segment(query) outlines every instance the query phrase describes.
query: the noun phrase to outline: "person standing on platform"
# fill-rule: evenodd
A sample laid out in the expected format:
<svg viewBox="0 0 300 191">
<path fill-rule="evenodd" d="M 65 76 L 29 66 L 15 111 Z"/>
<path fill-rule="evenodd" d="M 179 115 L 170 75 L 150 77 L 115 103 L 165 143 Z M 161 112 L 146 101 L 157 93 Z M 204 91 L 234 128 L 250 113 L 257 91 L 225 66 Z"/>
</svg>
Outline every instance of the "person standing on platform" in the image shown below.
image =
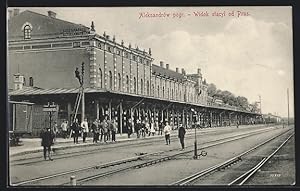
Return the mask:
<svg viewBox="0 0 300 191">
<path fill-rule="evenodd" d="M 86 141 L 86 138 L 89 131 L 87 119 L 85 118 L 83 122 L 81 124 L 82 133 L 83 135 L 82 134 L 83 138 L 83 143 L 87 142 Z"/>
<path fill-rule="evenodd" d="M 131 135 L 133 130 L 132 125 L 132 120 L 130 119 L 129 118 L 127 126 L 127 130 L 128 138 L 130 138 L 130 134 Z"/>
<path fill-rule="evenodd" d="M 104 138 L 104 139 L 105 144 L 108 140 L 108 131 L 109 125 L 106 119 L 107 118 L 105 118 L 102 123 L 103 132 Z"/>
<path fill-rule="evenodd" d="M 170 139 L 171 127 L 168 123 L 167 121 L 166 124 L 164 128 L 165 137 L 166 141 L 166 145 L 170 145 Z"/>
<path fill-rule="evenodd" d="M 151 132 L 152 136 L 154 136 L 156 131 L 155 124 L 155 123 L 153 120 L 150 124 L 150 131 L 149 136 Z"/>
<path fill-rule="evenodd" d="M 44 159 L 47 160 L 47 156 L 46 154 L 48 150 L 48 156 L 50 161 L 54 160 L 51 157 L 51 146 L 55 143 L 53 142 L 54 136 L 54 134 L 50 127 L 49 127 L 46 129 L 42 130 L 41 135 L 40 133 L 41 140 L 42 138 L 41 146 L 43 146 L 43 149 Z"/>
<path fill-rule="evenodd" d="M 67 127 L 68 123 L 65 119 L 61 125 L 62 133 L 63 138 L 66 139 L 67 135 Z"/>
<path fill-rule="evenodd" d="M 72 133 L 74 141 L 74 144 L 78 144 L 78 139 L 80 131 L 79 122 L 78 124 L 78 120 L 76 117 L 74 124 L 73 122 L 72 126 L 71 130 L 72 128 Z"/>
<path fill-rule="evenodd" d="M 145 135 L 146 125 L 144 120 L 141 124 L 140 130 L 143 138 L 145 138 Z"/>
<path fill-rule="evenodd" d="M 185 130 L 183 126 L 181 124 L 178 130 L 178 137 L 180 141 L 182 148 L 183 151 L 185 148 L 184 143 L 184 139 L 186 131 Z"/>
<path fill-rule="evenodd" d="M 97 143 L 97 142 L 99 138 L 99 132 L 98 121 L 96 118 L 95 120 L 92 124 L 91 128 L 93 133 L 93 143 Z"/>
<path fill-rule="evenodd" d="M 161 121 L 158 125 L 159 130 L 158 134 L 161 135 L 162 135 L 163 129 L 163 122 Z"/>
<path fill-rule="evenodd" d="M 112 137 L 112 142 L 115 142 L 116 140 L 116 134 L 118 129 L 118 125 L 116 121 L 114 119 L 112 122 L 112 127 L 111 131 Z"/>
<path fill-rule="evenodd" d="M 107 120 L 108 126 L 107 130 L 108 128 L 107 134 L 107 138 L 109 139 L 106 139 L 110 141 L 111 139 L 112 123 L 112 120 Z"/>
<path fill-rule="evenodd" d="M 135 130 L 137 135 L 137 138 L 140 138 L 141 125 L 140 120 L 137 120 L 137 122 L 135 126 Z"/>
<path fill-rule="evenodd" d="M 239 128 L 239 122 L 238 120 L 236 124 L 237 128 Z"/>
</svg>

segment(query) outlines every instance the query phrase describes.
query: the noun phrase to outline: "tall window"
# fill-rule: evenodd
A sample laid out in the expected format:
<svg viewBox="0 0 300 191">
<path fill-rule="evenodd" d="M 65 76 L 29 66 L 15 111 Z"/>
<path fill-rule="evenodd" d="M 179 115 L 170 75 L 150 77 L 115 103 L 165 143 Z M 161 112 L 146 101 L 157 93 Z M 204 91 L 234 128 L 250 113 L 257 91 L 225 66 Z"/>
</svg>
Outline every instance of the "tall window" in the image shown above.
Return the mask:
<svg viewBox="0 0 300 191">
<path fill-rule="evenodd" d="M 150 89 L 149 82 L 148 80 L 146 85 L 147 85 L 146 89 L 147 87 L 147 94 L 148 96 L 150 91 L 149 87 Z"/>
<path fill-rule="evenodd" d="M 155 96 L 155 88 L 153 83 L 152 86 L 152 96 Z"/>
<path fill-rule="evenodd" d="M 159 97 L 160 96 L 159 91 L 160 89 L 158 84 L 157 89 L 157 97 Z"/>
<path fill-rule="evenodd" d="M 171 93 L 171 99 L 174 99 L 174 92 L 172 88 Z"/>
<path fill-rule="evenodd" d="M 129 78 L 127 74 L 126 77 L 126 85 L 127 91 L 129 94 L 130 91 Z"/>
<path fill-rule="evenodd" d="M 112 73 L 113 72 L 109 71 L 109 89 L 112 89 Z"/>
<path fill-rule="evenodd" d="M 135 95 L 137 93 L 136 90 L 136 80 L 135 76 L 133 80 L 133 85 L 135 87 L 133 87 Z"/>
<path fill-rule="evenodd" d="M 99 87 L 102 88 L 102 71 L 99 67 Z"/>
<path fill-rule="evenodd" d="M 30 26 L 29 25 L 25 25 L 24 28 L 24 39 L 31 39 L 31 32 L 32 30 Z"/>
<path fill-rule="evenodd" d="M 162 91 L 162 96 L 164 99 L 165 94 L 165 90 L 163 86 Z"/>
<path fill-rule="evenodd" d="M 34 85 L 33 81 L 33 77 L 30 77 L 29 80 L 29 86 L 33 86 Z"/>
<path fill-rule="evenodd" d="M 122 84 L 121 83 L 121 76 L 119 72 L 118 75 L 118 90 L 121 91 Z"/>
<path fill-rule="evenodd" d="M 144 88 L 143 84 L 143 80 L 141 78 L 141 94 L 143 94 L 143 88 Z"/>
</svg>

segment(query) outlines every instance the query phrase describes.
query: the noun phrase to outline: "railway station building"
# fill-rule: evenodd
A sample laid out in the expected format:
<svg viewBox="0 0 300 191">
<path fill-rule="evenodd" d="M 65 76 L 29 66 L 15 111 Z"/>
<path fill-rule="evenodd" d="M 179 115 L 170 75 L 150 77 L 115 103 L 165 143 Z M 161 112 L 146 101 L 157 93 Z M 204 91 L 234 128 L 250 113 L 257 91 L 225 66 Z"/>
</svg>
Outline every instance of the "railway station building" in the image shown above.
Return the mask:
<svg viewBox="0 0 300 191">
<path fill-rule="evenodd" d="M 103 120 L 105 117 L 118 120 L 120 133 L 125 133 L 129 117 L 135 123 L 137 119 L 152 121 L 167 121 L 176 129 L 180 123 L 190 128 L 196 120 L 200 126 L 217 126 L 235 124 L 237 120 L 242 124 L 248 124 L 258 120 L 260 114 L 252 112 L 231 106 L 212 103 L 207 93 L 207 84 L 199 68 L 192 74 L 187 74 L 184 68 L 173 70 L 169 68 L 170 64 L 162 61 L 155 61 L 150 48 L 132 47 L 130 43 L 125 43 L 122 39 L 118 40 L 114 35 L 110 36 L 104 32 L 100 35 L 94 28 L 97 23 L 91 22 L 89 27 L 62 20 L 52 11 L 48 11 L 48 15 L 44 15 L 27 10 L 20 13 L 18 9 L 9 11 L 8 30 L 8 77 L 9 99 L 13 101 L 26 101 L 34 103 L 33 112 L 33 134 L 37 134 L 41 128 L 47 126 L 49 121 L 47 112 L 43 112 L 43 106 L 50 102 L 58 106 L 53 118 L 59 125 L 64 119 L 71 121 L 74 115 L 76 97 L 80 89 L 80 85 L 74 74 L 76 67 L 80 70 L 83 62 L 84 70 L 83 84 L 84 90 L 84 106 L 78 110 L 78 117 L 80 122 L 84 116 L 90 123 L 97 119 Z"/>
</svg>

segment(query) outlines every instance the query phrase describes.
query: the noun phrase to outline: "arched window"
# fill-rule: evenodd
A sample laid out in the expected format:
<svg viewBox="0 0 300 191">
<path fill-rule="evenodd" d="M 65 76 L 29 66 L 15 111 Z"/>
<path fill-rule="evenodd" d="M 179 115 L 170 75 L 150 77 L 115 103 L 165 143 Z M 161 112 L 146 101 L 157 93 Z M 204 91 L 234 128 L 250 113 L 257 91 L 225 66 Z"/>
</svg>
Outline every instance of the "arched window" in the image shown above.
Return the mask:
<svg viewBox="0 0 300 191">
<path fill-rule="evenodd" d="M 130 88 L 129 79 L 128 75 L 126 75 L 126 84 L 127 92 L 129 93 L 130 92 Z"/>
<path fill-rule="evenodd" d="M 98 78 L 99 82 L 99 87 L 102 88 L 102 71 L 100 67 L 99 69 L 99 80 Z"/>
<path fill-rule="evenodd" d="M 136 90 L 136 86 L 137 88 L 136 83 L 136 79 L 134 76 L 133 83 L 134 88 L 133 86 L 134 91 L 135 95 L 137 93 Z"/>
<path fill-rule="evenodd" d="M 112 73 L 113 72 L 109 71 L 109 87 L 110 91 L 112 88 L 112 82 L 113 84 L 112 79 Z"/>
<path fill-rule="evenodd" d="M 33 80 L 33 77 L 30 77 L 29 80 L 29 86 L 32 86 L 32 88 L 34 84 Z"/>
<path fill-rule="evenodd" d="M 181 95 L 181 91 L 179 91 L 179 100 L 182 100 Z"/>
<path fill-rule="evenodd" d="M 141 78 L 141 94 L 145 93 L 143 91 L 144 85 L 143 84 L 143 80 Z"/>
<path fill-rule="evenodd" d="M 155 88 L 153 83 L 152 86 L 152 96 L 155 96 Z"/>
<path fill-rule="evenodd" d="M 164 99 L 165 94 L 165 90 L 163 86 L 162 91 L 162 96 Z"/>
<path fill-rule="evenodd" d="M 30 25 L 25 25 L 24 28 L 24 39 L 31 39 L 31 33 L 32 29 L 31 29 Z"/>
<path fill-rule="evenodd" d="M 149 81 L 147 81 L 147 95 L 149 95 L 150 90 L 149 87 L 150 89 Z"/>
<path fill-rule="evenodd" d="M 118 74 L 118 90 L 121 91 L 121 86 L 122 88 L 121 81 L 121 76 L 119 72 Z"/>
</svg>

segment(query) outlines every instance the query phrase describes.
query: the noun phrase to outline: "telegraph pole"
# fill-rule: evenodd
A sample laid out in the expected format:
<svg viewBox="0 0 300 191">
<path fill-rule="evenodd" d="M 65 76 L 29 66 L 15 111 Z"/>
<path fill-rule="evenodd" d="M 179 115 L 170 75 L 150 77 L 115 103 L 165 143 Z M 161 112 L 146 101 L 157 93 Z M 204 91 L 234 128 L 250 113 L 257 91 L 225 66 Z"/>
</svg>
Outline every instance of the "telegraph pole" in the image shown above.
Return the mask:
<svg viewBox="0 0 300 191">
<path fill-rule="evenodd" d="M 287 87 L 287 101 L 288 115 L 287 122 L 287 126 L 289 126 L 289 90 Z"/>
</svg>

